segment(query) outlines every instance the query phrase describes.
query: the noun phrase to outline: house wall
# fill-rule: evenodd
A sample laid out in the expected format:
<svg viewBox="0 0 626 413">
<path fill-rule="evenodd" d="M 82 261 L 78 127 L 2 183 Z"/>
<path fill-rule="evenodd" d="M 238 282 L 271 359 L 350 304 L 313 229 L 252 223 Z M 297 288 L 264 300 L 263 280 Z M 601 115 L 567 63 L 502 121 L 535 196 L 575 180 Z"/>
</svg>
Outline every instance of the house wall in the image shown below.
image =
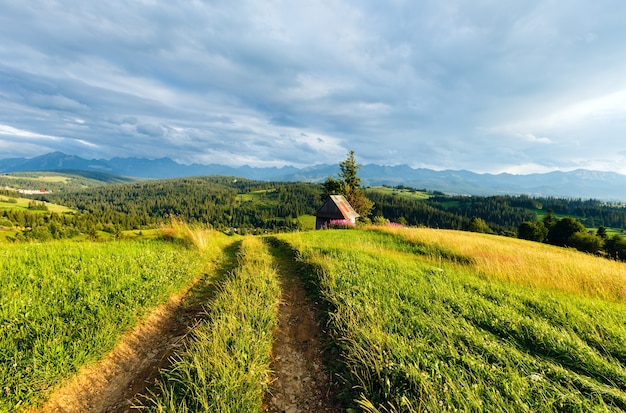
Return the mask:
<svg viewBox="0 0 626 413">
<path fill-rule="evenodd" d="M 328 218 L 316 217 L 316 224 L 315 228 L 317 229 L 321 229 L 328 226 L 329 222 L 333 220 L 341 220 L 345 219 L 343 217 L 333 218 Z M 354 224 L 356 223 L 356 218 L 352 218 L 348 220 Z"/>
</svg>

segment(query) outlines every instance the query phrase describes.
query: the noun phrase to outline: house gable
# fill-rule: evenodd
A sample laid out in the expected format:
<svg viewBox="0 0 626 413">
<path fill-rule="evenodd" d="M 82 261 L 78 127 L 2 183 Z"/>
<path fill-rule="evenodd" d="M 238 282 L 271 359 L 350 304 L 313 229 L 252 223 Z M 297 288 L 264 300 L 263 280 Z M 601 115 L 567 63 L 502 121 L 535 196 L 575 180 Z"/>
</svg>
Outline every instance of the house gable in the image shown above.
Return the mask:
<svg viewBox="0 0 626 413">
<path fill-rule="evenodd" d="M 316 217 L 316 229 L 319 229 L 327 225 L 331 220 L 347 220 L 354 223 L 360 215 L 356 212 L 343 195 L 331 195 L 326 201 L 323 206 L 318 209 L 314 214 Z"/>
</svg>

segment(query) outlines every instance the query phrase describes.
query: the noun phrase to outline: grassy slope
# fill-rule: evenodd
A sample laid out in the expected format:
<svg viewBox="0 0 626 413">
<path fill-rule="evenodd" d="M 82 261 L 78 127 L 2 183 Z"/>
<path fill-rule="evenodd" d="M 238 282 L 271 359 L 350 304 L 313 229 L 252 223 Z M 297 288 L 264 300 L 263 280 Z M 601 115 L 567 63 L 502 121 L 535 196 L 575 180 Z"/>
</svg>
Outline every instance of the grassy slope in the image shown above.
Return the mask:
<svg viewBox="0 0 626 413">
<path fill-rule="evenodd" d="M 421 201 L 429 199 L 430 195 L 422 191 L 403 189 L 399 189 L 390 187 L 380 186 L 375 186 L 373 187 L 368 187 L 366 192 L 378 192 L 383 194 L 390 195 L 402 198 L 411 199 L 418 201 Z"/>
<path fill-rule="evenodd" d="M 345 381 L 346 403 L 369 412 L 398 411 L 626 411 L 626 266 L 595 257 L 529 242 L 462 232 L 421 229 L 391 229 L 387 231 L 335 230 L 280 235 L 299 253 L 300 260 L 313 270 L 309 275 L 329 309 L 329 327 L 336 346 L 339 374 Z M 0 410 L 9 410 L 17 401 L 32 398 L 49 383 L 51 371 L 61 365 L 61 376 L 70 374 L 85 360 L 98 356 L 86 341 L 93 335 L 98 346 L 106 338 L 121 333 L 120 325 L 131 325 L 145 308 L 127 307 L 129 302 L 146 301 L 145 294 L 166 297 L 168 291 L 151 292 L 154 284 L 169 285 L 157 277 L 198 265 L 194 255 L 169 243 L 143 241 L 103 244 L 46 244 L 3 247 L 0 318 L 0 347 L 2 380 L 12 380 L 0 397 Z M 258 238 L 245 239 L 237 270 L 228 277 L 208 309 L 208 319 L 193 333 L 196 339 L 161 383 L 162 399 L 154 399 L 154 411 L 214 410 L 251 411 L 258 410 L 264 384 L 278 292 L 270 257 Z M 201 248 L 212 248 L 205 232 L 188 232 L 187 238 Z M 101 305 L 137 291 L 138 298 L 127 296 L 114 312 Z M 104 324 L 94 315 L 106 313 L 103 318 L 130 317 Z M 122 268 L 139 272 L 125 281 Z M 185 231 L 173 228 L 172 236 Z M 112 279 L 101 275 L 115 273 Z"/>
<path fill-rule="evenodd" d="M 154 240 L 99 243 L 60 242 L 41 244 L 0 245 L 0 355 L 0 382 L 3 386 L 0 392 L 0 412 L 13 411 L 19 406 L 35 403 L 52 390 L 59 381 L 75 373 L 82 365 L 95 361 L 112 348 L 124 332 L 157 305 L 166 301 L 170 295 L 187 286 L 205 267 L 207 261 L 220 252 L 219 242 L 201 253 L 196 249 L 183 247 L 178 243 Z"/>
<path fill-rule="evenodd" d="M 276 326 L 280 290 L 271 255 L 267 252 L 267 246 L 258 238 L 247 237 L 243 240 L 238 256 L 239 265 L 222 284 L 208 311 L 207 319 L 194 329 L 192 342 L 159 381 L 157 394 L 150 398 L 146 410 L 154 412 L 240 412 L 244 413 L 260 411 L 269 375 L 270 353 L 272 346 L 272 332 Z"/>
<path fill-rule="evenodd" d="M 8 186 L 13 188 L 34 190 L 45 189 L 53 191 L 77 190 L 91 187 L 95 187 L 114 183 L 131 182 L 135 179 L 120 176 L 97 172 L 93 172 L 74 170 L 64 170 L 66 171 L 46 172 L 48 171 L 34 172 L 17 172 L 0 176 L 0 187 Z"/>
<path fill-rule="evenodd" d="M 367 411 L 599 411 L 618 411 L 626 409 L 626 300 L 622 288 L 626 283 L 623 263 L 615 285 L 618 290 L 607 293 L 602 278 L 589 277 L 581 268 L 597 268 L 611 263 L 596 257 L 576 255 L 578 263 L 571 269 L 567 259 L 558 259 L 562 250 L 551 248 L 552 265 L 535 267 L 531 258 L 508 267 L 517 271 L 506 278 L 474 257 L 483 255 L 509 266 L 503 253 L 491 254 L 493 250 L 511 240 L 499 237 L 481 238 L 469 253 L 460 248 L 467 240 L 455 240 L 460 233 L 444 232 L 445 236 L 434 240 L 416 230 L 405 230 L 406 234 L 357 231 L 329 231 L 285 235 L 284 239 L 300 252 L 302 259 L 316 268 L 314 279 L 331 310 L 330 323 L 343 365 L 339 373 L 346 379 L 346 393 L 359 400 L 360 406 Z M 548 287 L 528 282 L 544 270 L 554 278 L 565 278 Z M 516 256 L 534 255 L 537 244 L 523 243 L 509 246 Z M 567 287 L 570 282 L 579 286 L 573 289 Z"/>
<path fill-rule="evenodd" d="M 22 198 L 14 198 L 18 203 L 8 202 L 2 202 L 8 198 L 4 197 L 0 197 L 0 209 L 6 208 L 7 209 L 19 209 L 28 211 L 33 212 L 37 212 L 28 209 L 28 204 L 33 201 L 32 199 Z M 76 212 L 71 209 L 64 206 L 45 202 L 49 212 L 65 213 Z"/>
</svg>

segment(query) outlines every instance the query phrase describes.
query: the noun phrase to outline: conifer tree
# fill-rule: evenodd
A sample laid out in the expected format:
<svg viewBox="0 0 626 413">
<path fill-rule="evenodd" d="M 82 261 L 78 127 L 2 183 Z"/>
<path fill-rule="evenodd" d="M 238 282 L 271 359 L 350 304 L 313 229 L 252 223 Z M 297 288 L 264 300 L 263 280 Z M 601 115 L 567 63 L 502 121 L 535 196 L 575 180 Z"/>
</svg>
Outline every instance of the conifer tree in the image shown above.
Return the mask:
<svg viewBox="0 0 626 413">
<path fill-rule="evenodd" d="M 323 183 L 325 196 L 336 194 L 344 195 L 346 199 L 360 216 L 362 220 L 369 219 L 374 203 L 366 197 L 364 189 L 361 186 L 361 179 L 358 177 L 357 172 L 361 165 L 357 164 L 354 151 L 350 151 L 346 159 L 338 164 L 341 171 L 338 175 L 339 180 L 330 177 Z"/>
</svg>

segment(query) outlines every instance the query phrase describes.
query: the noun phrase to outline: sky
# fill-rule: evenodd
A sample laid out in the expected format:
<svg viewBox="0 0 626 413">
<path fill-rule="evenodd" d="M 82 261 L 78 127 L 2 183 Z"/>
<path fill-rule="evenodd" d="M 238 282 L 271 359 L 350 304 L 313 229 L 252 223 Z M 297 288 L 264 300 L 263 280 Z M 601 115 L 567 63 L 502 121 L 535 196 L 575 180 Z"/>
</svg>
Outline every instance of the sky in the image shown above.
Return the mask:
<svg viewBox="0 0 626 413">
<path fill-rule="evenodd" d="M 120 157 L 170 158 L 181 163 L 299 167 L 340 162 L 353 149 L 360 164 L 407 165 L 416 168 L 467 170 L 482 173 L 522 174 L 585 169 L 626 173 L 626 3 L 622 0 L 323 0 L 109 0 L 100 2 L 79 0 L 0 0 L 0 158 L 31 157 L 57 151 L 92 159 Z"/>
</svg>

